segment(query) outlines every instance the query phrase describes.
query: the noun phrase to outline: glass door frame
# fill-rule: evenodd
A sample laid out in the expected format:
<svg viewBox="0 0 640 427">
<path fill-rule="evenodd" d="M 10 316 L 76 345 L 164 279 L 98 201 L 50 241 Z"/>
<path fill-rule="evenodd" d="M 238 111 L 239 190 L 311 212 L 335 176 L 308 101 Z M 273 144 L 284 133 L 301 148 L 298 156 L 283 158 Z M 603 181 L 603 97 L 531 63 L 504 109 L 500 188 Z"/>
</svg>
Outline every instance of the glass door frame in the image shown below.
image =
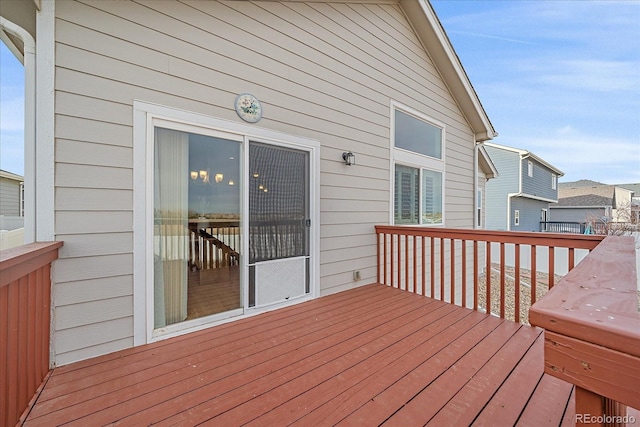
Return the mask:
<svg viewBox="0 0 640 427">
<path fill-rule="evenodd" d="M 247 316 L 319 297 L 320 258 L 320 143 L 316 140 L 275 131 L 249 124 L 221 119 L 209 116 L 136 100 L 134 104 L 133 155 L 133 227 L 134 231 L 133 254 L 134 273 L 133 278 L 133 333 L 134 345 L 144 344 L 191 332 Z M 241 142 L 241 173 L 243 177 L 241 192 L 242 207 L 241 212 L 241 248 L 248 248 L 248 214 L 248 151 L 249 141 L 309 152 L 309 213 L 311 224 L 309 232 L 310 249 L 309 254 L 309 293 L 303 297 L 263 307 L 248 307 L 248 257 L 240 253 L 241 308 L 227 312 L 179 323 L 155 330 L 153 326 L 154 297 L 153 292 L 153 199 L 154 147 L 153 140 L 155 127 L 161 127 L 206 135 L 212 135 Z"/>
</svg>

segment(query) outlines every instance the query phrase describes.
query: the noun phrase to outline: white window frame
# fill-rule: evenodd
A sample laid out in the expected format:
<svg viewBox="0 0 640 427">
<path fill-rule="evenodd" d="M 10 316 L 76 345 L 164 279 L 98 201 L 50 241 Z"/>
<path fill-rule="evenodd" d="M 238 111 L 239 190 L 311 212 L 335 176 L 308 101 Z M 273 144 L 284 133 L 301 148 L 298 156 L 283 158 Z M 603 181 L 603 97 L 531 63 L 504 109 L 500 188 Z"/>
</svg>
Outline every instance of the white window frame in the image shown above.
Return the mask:
<svg viewBox="0 0 640 427">
<path fill-rule="evenodd" d="M 519 226 L 520 224 L 520 214 L 519 210 L 514 210 L 514 226 Z"/>
<path fill-rule="evenodd" d="M 529 177 L 533 177 L 533 162 L 530 160 L 529 159 L 527 164 L 528 168 L 528 175 Z"/>
<path fill-rule="evenodd" d="M 415 225 L 443 227 L 446 219 L 445 210 L 445 205 L 446 161 L 445 157 L 446 147 L 446 125 L 412 108 L 392 100 L 390 108 L 390 118 L 391 122 L 390 131 L 390 149 L 391 153 L 390 160 L 390 200 L 389 223 L 395 225 L 395 168 L 396 164 L 418 169 L 420 186 L 419 193 L 419 224 L 405 224 L 408 225 Z M 395 111 L 400 109 L 400 111 L 441 129 L 441 159 L 395 147 Z M 441 173 L 442 220 L 439 224 L 424 223 L 422 218 L 423 200 L 423 170 L 431 171 Z"/>
<path fill-rule="evenodd" d="M 552 174 L 552 190 L 556 190 L 557 188 L 557 176 L 556 174 Z"/>
<path fill-rule="evenodd" d="M 477 192 L 476 211 L 477 219 L 476 217 L 476 222 L 477 228 L 482 228 L 483 224 L 482 217 L 483 193 L 483 189 L 478 189 Z"/>
<path fill-rule="evenodd" d="M 252 125 L 217 118 L 142 101 L 134 100 L 134 148 L 134 184 L 133 189 L 134 219 L 134 345 L 140 345 L 195 331 L 257 313 L 316 298 L 320 295 L 319 285 L 320 269 L 320 209 L 319 205 L 320 183 L 320 145 L 319 141 L 269 130 Z M 243 168 L 248 167 L 248 158 L 245 153 L 249 141 L 253 141 L 302 149 L 310 152 L 310 215 L 312 219 L 310 234 L 310 292 L 306 296 L 295 301 L 276 304 L 260 310 L 241 308 L 245 311 L 234 316 L 212 316 L 168 326 L 161 331 L 154 330 L 153 313 L 153 191 L 147 191 L 153 188 L 154 161 L 153 144 L 155 126 L 203 134 L 217 134 L 234 135 L 243 141 L 242 154 L 244 158 Z M 248 272 L 247 259 L 241 261 L 241 284 L 246 279 Z M 243 209 L 246 213 L 248 201 L 248 194 L 243 190 Z M 248 225 L 248 215 L 243 215 L 243 229 Z M 247 248 L 248 238 L 245 234 L 242 246 Z"/>
</svg>

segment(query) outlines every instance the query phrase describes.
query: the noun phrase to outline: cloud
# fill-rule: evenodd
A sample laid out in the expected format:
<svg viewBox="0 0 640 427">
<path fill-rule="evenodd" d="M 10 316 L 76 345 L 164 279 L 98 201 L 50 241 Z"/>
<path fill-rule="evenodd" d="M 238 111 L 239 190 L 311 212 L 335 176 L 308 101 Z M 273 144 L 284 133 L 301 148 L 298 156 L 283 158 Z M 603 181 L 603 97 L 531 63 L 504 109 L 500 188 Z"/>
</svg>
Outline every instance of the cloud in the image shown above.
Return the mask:
<svg viewBox="0 0 640 427">
<path fill-rule="evenodd" d="M 572 88 L 600 92 L 623 91 L 631 91 L 638 92 L 640 85 L 640 72 L 634 62 L 612 61 L 585 59 L 576 59 L 572 60 L 559 61 L 536 67 L 538 71 L 538 81 L 543 84 L 549 84 L 566 88 Z"/>
<path fill-rule="evenodd" d="M 485 38 L 503 41 L 515 43 L 520 44 L 534 44 L 528 41 L 512 38 L 495 35 L 490 34 L 486 33 L 482 33 L 462 31 L 454 31 L 449 31 L 449 34 L 457 34 L 461 35 L 481 38 Z"/>
<path fill-rule="evenodd" d="M 584 133 L 570 125 L 566 125 L 540 137 L 525 137 L 514 140 L 513 145 L 533 152 L 561 170 L 566 174 L 562 181 L 570 181 L 584 178 L 609 183 L 634 182 L 640 182 L 640 139 L 628 139 Z"/>
</svg>

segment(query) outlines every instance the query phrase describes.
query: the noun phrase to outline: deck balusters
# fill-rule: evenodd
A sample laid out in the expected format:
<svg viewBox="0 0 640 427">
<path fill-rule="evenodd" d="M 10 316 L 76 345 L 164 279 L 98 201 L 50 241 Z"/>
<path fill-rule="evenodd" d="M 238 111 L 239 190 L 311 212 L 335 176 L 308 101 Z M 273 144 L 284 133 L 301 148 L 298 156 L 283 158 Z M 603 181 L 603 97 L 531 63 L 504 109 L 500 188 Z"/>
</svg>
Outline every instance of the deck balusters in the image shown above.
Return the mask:
<svg viewBox="0 0 640 427">
<path fill-rule="evenodd" d="M 491 312 L 492 303 L 496 306 L 493 314 L 502 318 L 508 317 L 517 322 L 528 322 L 520 313 L 523 308 L 536 302 L 538 289 L 538 268 L 537 251 L 548 251 L 547 270 L 549 277 L 549 288 L 554 286 L 558 252 L 554 248 L 568 248 L 567 257 L 563 262 L 570 270 L 575 267 L 576 259 L 575 249 L 592 250 L 604 237 L 545 233 L 524 233 L 416 227 L 377 226 L 379 262 L 377 276 L 381 283 L 455 304 Z M 522 246 L 531 251 L 527 267 L 521 266 Z M 522 285 L 530 287 L 530 301 L 523 301 Z M 484 304 L 479 304 L 479 294 L 484 283 Z M 493 267 L 498 274 L 492 278 Z M 472 283 L 473 291 L 466 286 Z M 492 255 L 493 244 L 496 252 Z M 467 241 L 472 241 L 469 249 Z"/>
</svg>

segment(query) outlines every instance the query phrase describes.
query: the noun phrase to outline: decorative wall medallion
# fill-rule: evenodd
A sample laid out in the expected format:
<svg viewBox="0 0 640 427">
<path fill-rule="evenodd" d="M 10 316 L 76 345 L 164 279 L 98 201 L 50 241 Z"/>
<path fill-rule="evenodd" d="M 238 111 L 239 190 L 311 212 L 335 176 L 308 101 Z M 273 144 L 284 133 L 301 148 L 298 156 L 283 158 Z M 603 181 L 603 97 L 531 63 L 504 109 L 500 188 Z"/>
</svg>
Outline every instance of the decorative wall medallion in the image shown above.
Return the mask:
<svg viewBox="0 0 640 427">
<path fill-rule="evenodd" d="M 262 116 L 262 109 L 261 105 L 259 101 L 256 97 L 248 93 L 244 93 L 237 96 L 235 103 L 235 107 L 236 111 L 240 118 L 247 122 L 254 123 L 258 122 Z"/>
</svg>

